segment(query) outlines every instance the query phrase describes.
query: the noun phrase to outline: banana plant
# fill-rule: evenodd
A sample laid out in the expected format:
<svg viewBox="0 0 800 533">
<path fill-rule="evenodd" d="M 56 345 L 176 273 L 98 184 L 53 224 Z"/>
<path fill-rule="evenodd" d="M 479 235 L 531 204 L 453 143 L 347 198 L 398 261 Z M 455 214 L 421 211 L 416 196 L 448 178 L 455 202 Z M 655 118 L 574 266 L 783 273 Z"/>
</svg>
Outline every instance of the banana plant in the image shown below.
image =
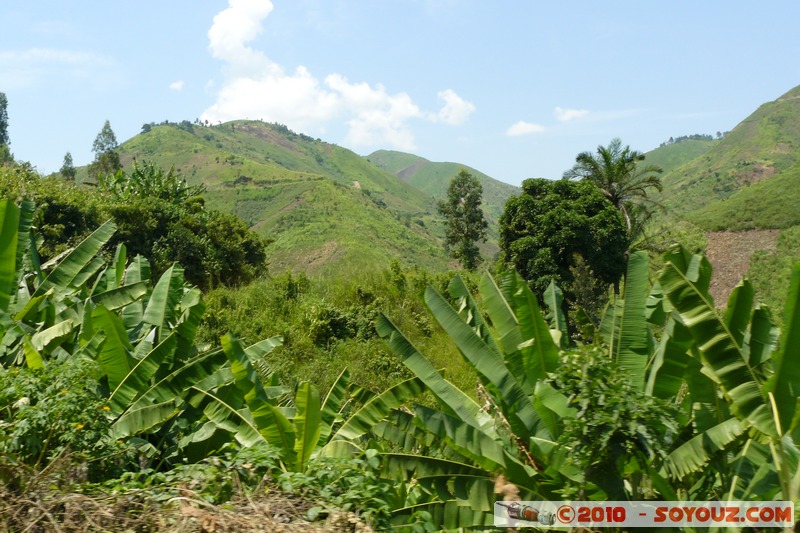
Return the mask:
<svg viewBox="0 0 800 533">
<path fill-rule="evenodd" d="M 24 201 L 18 206 L 6 200 L 0 203 L 0 213 L 2 249 L 0 263 L 0 331 L 2 338 L 0 345 L 0 365 L 25 364 L 31 367 L 42 367 L 50 358 L 67 357 L 81 350 L 90 334 L 83 330 L 95 307 L 100 306 L 115 312 L 142 298 L 147 291 L 144 283 L 110 286 L 106 283 L 91 285 L 89 281 L 107 277 L 98 275 L 105 262 L 97 255 L 115 231 L 114 223 L 105 223 L 87 238 L 51 265 L 40 265 L 30 224 L 34 208 L 33 203 Z M 124 247 L 117 250 L 117 257 L 124 256 Z M 33 271 L 25 271 L 28 265 Z"/>
<path fill-rule="evenodd" d="M 278 336 L 245 348 L 231 333 L 222 338 L 222 348 L 230 364 L 210 378 L 191 386 L 195 405 L 203 405 L 203 413 L 214 428 L 228 433 L 243 446 L 266 445 L 276 449 L 285 470 L 303 472 L 314 457 L 321 456 L 346 456 L 363 451 L 362 445 L 369 441 L 374 426 L 412 398 L 420 395 L 424 390 L 420 380 L 412 379 L 400 383 L 377 395 L 371 395 L 350 386 L 348 370 L 342 371 L 327 394 L 323 397 L 314 383 L 302 382 L 292 396 L 286 387 L 280 386 L 277 375 L 270 370 L 263 358 L 282 343 Z M 364 403 L 357 409 L 352 406 L 356 398 Z"/>
<path fill-rule="evenodd" d="M 669 479 L 677 497 L 692 499 L 770 497 L 763 486 L 779 486 L 778 472 L 760 459 L 772 452 L 762 442 L 765 438 L 775 441 L 775 464 L 787 466 L 792 473 L 796 472 L 796 447 L 785 436 L 779 439 L 777 406 L 797 403 L 791 396 L 794 376 L 779 380 L 772 375 L 779 332 L 765 307 L 755 306 L 752 286 L 745 280 L 734 289 L 723 312 L 717 310 L 708 292 L 712 271 L 707 258 L 676 247 L 665 256 L 665 265 L 651 289 L 647 279 L 646 256 L 641 252 L 631 255 L 622 298 L 611 303 L 601 326 L 612 360 L 625 370 L 633 383 L 647 395 L 670 401 L 680 408 L 679 422 L 683 428 L 657 474 L 664 479 Z M 771 401 L 769 386 L 782 389 L 781 401 Z M 660 340 L 654 341 L 651 325 L 661 329 Z M 787 481 L 782 483 L 790 494 L 798 489 Z M 784 420 L 790 419 L 795 411 L 784 407 Z M 783 477 L 788 480 L 793 477 L 785 472 Z"/>
<path fill-rule="evenodd" d="M 203 351 L 195 346 L 194 339 L 204 308 L 200 290 L 185 285 L 182 268 L 174 264 L 152 287 L 148 261 L 139 255 L 128 264 L 124 245 L 119 245 L 109 266 L 99 254 L 116 230 L 112 221 L 103 224 L 83 241 L 50 264 L 40 265 L 31 223 L 35 205 L 24 200 L 19 207 L 8 200 L 0 202 L 0 364 L 21 364 L 37 368 L 68 357 L 86 357 L 97 360 L 107 390 L 108 414 L 113 420 L 112 431 L 116 437 L 121 438 L 152 431 L 177 415 L 186 405 L 184 392 L 190 384 L 216 371 L 226 361 L 221 351 Z"/>
<path fill-rule="evenodd" d="M 556 499 L 566 480 L 582 480 L 582 473 L 567 462 L 568 451 L 557 443 L 566 419 L 575 416 L 575 408 L 568 405 L 568 399 L 546 380 L 559 367 L 559 330 L 551 330 L 526 282 L 515 272 L 507 272 L 498 282 L 488 275 L 481 280 L 480 291 L 491 327 L 460 277 L 456 276 L 448 287 L 454 305 L 429 286 L 424 295 L 426 305 L 477 375 L 479 402 L 450 383 L 413 345 L 384 314 L 377 320 L 377 332 L 387 341 L 390 348 L 438 400 L 438 409 L 416 404 L 410 412 L 398 411 L 377 425 L 374 432 L 401 450 L 383 454 L 387 476 L 399 474 L 419 488 L 409 495 L 408 505 L 395 511 L 395 519 L 400 523 L 419 511 L 429 512 L 443 528 L 486 526 L 491 523 L 496 484 L 500 478 L 523 499 Z"/>
<path fill-rule="evenodd" d="M 724 313 L 718 313 L 708 290 L 712 268 L 704 257 L 691 254 L 678 245 L 665 256 L 666 263 L 659 277 L 659 283 L 672 308 L 672 317 L 691 334 L 692 348 L 686 352 L 697 364 L 686 366 L 695 378 L 700 373 L 706 376 L 718 393 L 709 400 L 723 404 L 709 418 L 718 423 L 705 432 L 705 440 L 718 448 L 737 440 L 742 443 L 728 463 L 731 474 L 725 496 L 739 498 L 772 497 L 771 493 L 759 492 L 763 487 L 762 481 L 770 477 L 777 480 L 783 500 L 797 501 L 800 496 L 800 472 L 797 439 L 800 434 L 800 417 L 796 416 L 800 387 L 800 265 L 795 267 L 787 299 L 783 330 L 779 344 L 777 329 L 762 306 L 753 307 L 753 288 L 745 279 L 731 294 Z M 707 451 L 695 439 L 693 448 L 673 452 L 685 461 L 688 456 L 694 460 L 694 467 L 703 466 Z M 772 459 L 771 463 L 763 460 L 768 457 Z"/>
</svg>

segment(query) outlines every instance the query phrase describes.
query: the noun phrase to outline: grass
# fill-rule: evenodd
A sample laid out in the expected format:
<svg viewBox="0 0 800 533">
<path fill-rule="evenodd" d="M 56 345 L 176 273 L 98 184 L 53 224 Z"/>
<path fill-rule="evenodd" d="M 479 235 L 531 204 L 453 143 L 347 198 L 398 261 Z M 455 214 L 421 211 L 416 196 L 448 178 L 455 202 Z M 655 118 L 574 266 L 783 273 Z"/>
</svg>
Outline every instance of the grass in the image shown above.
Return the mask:
<svg viewBox="0 0 800 533">
<path fill-rule="evenodd" d="M 784 172 L 800 162 L 800 99 L 794 97 L 798 90 L 794 89 L 779 99 L 766 103 L 739 124 L 720 141 L 700 156 L 687 163 L 674 168 L 662 176 L 665 191 L 659 199 L 668 207 L 681 214 L 689 214 L 732 196 L 738 191 L 766 177 Z"/>
<path fill-rule="evenodd" d="M 150 159 L 164 167 L 176 166 L 191 184 L 203 184 L 207 186 L 206 201 L 210 207 L 238 215 L 255 231 L 274 240 L 267 252 L 272 271 L 305 270 L 312 274 L 334 275 L 357 272 L 385 265 L 395 257 L 403 263 L 440 271 L 448 268 L 449 262 L 442 245 L 443 227 L 431 198 L 425 193 L 406 184 L 349 150 L 295 133 L 282 126 L 255 121 L 235 121 L 212 127 L 194 126 L 191 132 L 172 124 L 156 126 L 121 145 L 122 163 L 129 162 L 133 157 Z"/>
<path fill-rule="evenodd" d="M 343 368 L 349 368 L 354 384 L 380 392 L 411 375 L 399 359 L 388 351 L 384 342 L 378 338 L 374 329 L 374 319 L 383 311 L 409 338 L 422 353 L 429 357 L 436 368 L 443 369 L 446 377 L 465 391 L 475 391 L 475 375 L 446 335 L 430 316 L 421 299 L 421 293 L 429 283 L 444 294 L 452 274 L 432 274 L 420 269 L 405 270 L 387 265 L 382 271 L 367 273 L 334 283 L 325 279 L 287 273 L 238 289 L 217 289 L 207 294 L 207 310 L 198 334 L 201 340 L 210 341 L 229 331 L 248 342 L 279 335 L 284 338 L 284 345 L 268 356 L 270 364 L 290 384 L 310 380 L 326 391 Z"/>
<path fill-rule="evenodd" d="M 688 218 L 709 231 L 727 230 L 736 231 L 755 229 L 781 229 L 800 224 L 800 212 L 797 208 L 800 203 L 800 163 L 770 178 L 739 190 L 727 198 L 709 205 L 703 209 L 689 214 Z"/>
<path fill-rule="evenodd" d="M 775 251 L 771 252 L 762 250 L 756 251 L 751 258 L 747 276 L 753 284 L 756 296 L 756 300 L 765 304 L 772 310 L 773 320 L 780 324 L 783 318 L 785 301 L 788 293 L 793 265 L 800 260 L 800 225 L 782 230 L 778 237 Z"/>
<path fill-rule="evenodd" d="M 646 153 L 646 164 L 653 164 L 659 166 L 665 174 L 681 166 L 701 156 L 718 143 L 718 141 L 710 140 L 697 140 L 687 139 L 676 143 L 662 146 Z"/>
</svg>

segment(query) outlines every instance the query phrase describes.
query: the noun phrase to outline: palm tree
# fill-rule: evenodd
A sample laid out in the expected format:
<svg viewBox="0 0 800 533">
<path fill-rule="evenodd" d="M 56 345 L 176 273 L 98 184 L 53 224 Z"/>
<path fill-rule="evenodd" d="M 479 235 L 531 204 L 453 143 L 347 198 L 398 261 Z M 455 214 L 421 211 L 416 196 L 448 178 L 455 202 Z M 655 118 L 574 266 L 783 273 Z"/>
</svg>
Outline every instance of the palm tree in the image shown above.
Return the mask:
<svg viewBox="0 0 800 533">
<path fill-rule="evenodd" d="M 648 195 L 648 189 L 663 190 L 659 175 L 663 170 L 657 165 L 639 165 L 645 158 L 644 154 L 627 146 L 623 147 L 620 139 L 615 137 L 607 147 L 599 145 L 595 154 L 587 151 L 577 155 L 575 165 L 563 175 L 564 179 L 585 179 L 593 182 L 622 214 L 631 240 L 641 232 L 641 223 L 649 217 L 648 203 L 658 205 Z"/>
</svg>

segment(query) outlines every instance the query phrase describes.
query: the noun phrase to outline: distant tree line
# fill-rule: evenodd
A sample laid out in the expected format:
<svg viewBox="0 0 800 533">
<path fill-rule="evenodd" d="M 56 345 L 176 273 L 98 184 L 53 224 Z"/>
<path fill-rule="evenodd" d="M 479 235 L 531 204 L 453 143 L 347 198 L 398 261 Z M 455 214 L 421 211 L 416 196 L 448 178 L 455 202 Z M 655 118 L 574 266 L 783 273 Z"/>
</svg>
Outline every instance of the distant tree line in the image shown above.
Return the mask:
<svg viewBox="0 0 800 533">
<path fill-rule="evenodd" d="M 173 126 L 193 134 L 194 132 L 194 127 L 220 127 L 223 123 L 213 124 L 207 120 L 201 120 L 198 118 L 192 122 L 185 120 L 178 122 L 174 122 L 166 120 L 159 123 L 153 122 L 142 124 L 141 133 L 147 133 L 157 126 Z M 310 142 L 314 141 L 321 142 L 319 138 L 315 139 L 305 134 L 295 132 L 283 124 L 275 122 L 266 122 L 258 120 L 265 124 L 275 131 L 288 136 L 294 136 Z M 225 126 L 235 132 L 235 124 L 231 123 Z"/>
<path fill-rule="evenodd" d="M 717 131 L 715 136 L 708 134 L 697 134 L 687 135 L 676 137 L 671 137 L 666 141 L 661 143 L 658 147 L 663 147 L 669 145 L 676 144 L 688 140 L 711 141 L 715 139 L 720 140 L 729 133 L 729 131 L 723 132 Z"/>
</svg>

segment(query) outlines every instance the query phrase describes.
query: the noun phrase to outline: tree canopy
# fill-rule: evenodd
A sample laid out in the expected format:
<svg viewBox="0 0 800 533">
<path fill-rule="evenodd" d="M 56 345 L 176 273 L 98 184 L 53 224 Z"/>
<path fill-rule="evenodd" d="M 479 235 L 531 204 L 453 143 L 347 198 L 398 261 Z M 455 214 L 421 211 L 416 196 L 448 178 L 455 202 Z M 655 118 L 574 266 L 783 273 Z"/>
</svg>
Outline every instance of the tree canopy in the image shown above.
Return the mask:
<svg viewBox="0 0 800 533">
<path fill-rule="evenodd" d="M 0 92 L 0 165 L 13 162 L 13 155 L 11 154 L 9 145 L 10 141 L 8 131 L 8 116 L 7 107 L 8 101 L 5 93 Z"/>
<path fill-rule="evenodd" d="M 476 243 L 486 240 L 486 230 L 488 225 L 480 208 L 483 190 L 480 181 L 467 171 L 462 169 L 459 174 L 452 178 L 449 185 L 447 199 L 438 201 L 438 212 L 446 218 L 446 245 L 451 257 L 457 259 L 466 270 L 474 270 L 481 261 L 480 252 Z"/>
<path fill-rule="evenodd" d="M 0 145 L 9 145 L 10 143 L 8 131 L 8 113 L 7 108 L 8 102 L 7 97 L 4 92 L 0 92 Z"/>
<path fill-rule="evenodd" d="M 640 232 L 643 219 L 649 215 L 648 204 L 653 204 L 652 199 L 648 198 L 648 191 L 654 189 L 658 191 L 662 190 L 661 180 L 658 176 L 663 170 L 656 165 L 639 165 L 645 159 L 645 155 L 639 151 L 633 150 L 627 145 L 623 147 L 620 138 L 614 138 L 607 147 L 601 145 L 597 147 L 596 153 L 583 152 L 576 156 L 576 164 L 569 170 L 564 173 L 564 178 L 585 180 L 593 183 L 622 214 L 629 236 L 634 237 Z"/>
<path fill-rule="evenodd" d="M 569 300 L 575 293 L 575 269 L 586 267 L 599 282 L 609 284 L 617 283 L 625 270 L 625 254 L 628 244 L 626 230 L 619 212 L 596 186 L 587 181 L 576 182 L 565 180 L 528 179 L 523 182 L 521 194 L 510 198 L 500 219 L 500 234 L 501 262 L 504 266 L 515 268 L 529 283 L 534 293 L 542 294 L 552 280 L 563 288 Z"/>
<path fill-rule="evenodd" d="M 117 153 L 118 145 L 117 140 L 108 120 L 106 120 L 101 130 L 94 141 L 92 147 L 95 157 L 94 161 L 89 165 L 88 172 L 90 178 L 96 178 L 100 175 L 105 175 L 114 173 L 122 168 L 118 152 Z"/>
<path fill-rule="evenodd" d="M 74 166 L 73 158 L 70 152 L 67 152 L 64 157 L 63 163 L 60 172 L 61 176 L 65 179 L 70 181 L 74 181 L 76 176 L 77 171 Z"/>
<path fill-rule="evenodd" d="M 112 175 L 111 188 L 105 188 L 103 179 L 97 188 L 84 187 L 63 179 L 41 177 L 30 167 L 0 168 L 0 198 L 16 198 L 24 195 L 36 203 L 36 232 L 44 241 L 37 252 L 44 263 L 74 246 L 110 217 L 116 224 L 117 228 L 105 251 L 110 254 L 118 244 L 124 243 L 132 256 L 139 254 L 148 259 L 154 275 L 161 275 L 177 261 L 184 267 L 185 280 L 203 289 L 221 285 L 232 286 L 248 283 L 266 272 L 266 247 L 270 241 L 250 231 L 242 220 L 233 215 L 206 208 L 202 198 L 196 195 L 202 189 L 188 185 L 173 171 L 165 172 L 151 163 L 144 162 L 129 172 L 121 171 Z"/>
</svg>

